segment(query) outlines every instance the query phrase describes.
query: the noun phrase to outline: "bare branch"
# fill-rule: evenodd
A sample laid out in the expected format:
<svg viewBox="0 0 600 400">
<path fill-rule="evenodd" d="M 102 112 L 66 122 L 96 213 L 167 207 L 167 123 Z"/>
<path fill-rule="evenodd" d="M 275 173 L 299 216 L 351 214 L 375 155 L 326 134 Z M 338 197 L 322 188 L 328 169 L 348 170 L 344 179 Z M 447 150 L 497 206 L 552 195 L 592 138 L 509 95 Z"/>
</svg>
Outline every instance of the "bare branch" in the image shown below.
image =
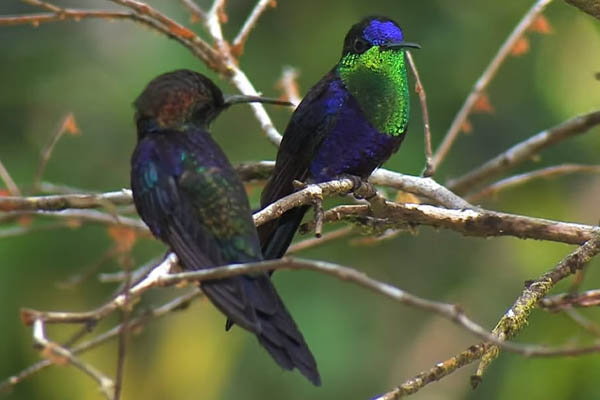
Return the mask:
<svg viewBox="0 0 600 400">
<path fill-rule="evenodd" d="M 537 0 L 528 12 L 524 16 L 500 48 L 497 53 L 476 83 L 452 123 L 446 135 L 433 156 L 433 169 L 437 170 L 439 166 L 449 152 L 470 112 L 474 105 L 498 71 L 500 66 L 507 57 L 517 41 L 521 38 L 523 34 L 537 17 L 552 0 Z"/>
<path fill-rule="evenodd" d="M 415 393 L 427 385 L 434 382 L 438 381 L 462 367 L 468 365 L 481 358 L 484 353 L 486 348 L 486 344 L 479 344 L 470 347 L 457 355 L 445 361 L 438 363 L 430 369 L 422 372 L 409 379 L 393 390 L 381 396 L 373 400 L 395 400 Z"/>
<path fill-rule="evenodd" d="M 507 340 L 513 337 L 522 330 L 527 323 L 530 314 L 540 301 L 558 282 L 580 270 L 596 255 L 600 252 L 600 234 L 596 234 L 596 236 L 589 240 L 566 257 L 555 267 L 534 281 L 528 283 L 526 288 L 500 320 L 492 332 L 499 340 Z M 499 346 L 493 345 L 486 350 L 475 376 L 481 378 L 483 374 L 492 361 L 499 355 Z M 564 354 L 571 354 L 567 352 Z"/>
<path fill-rule="evenodd" d="M 422 176 L 426 177 L 432 176 L 435 172 L 432 159 L 432 145 L 430 127 L 429 114 L 426 99 L 426 94 L 420 79 L 419 73 L 410 51 L 406 51 L 407 59 L 416 81 L 416 88 L 415 90 L 419 97 L 421 106 L 424 129 L 425 155 L 426 163 Z"/>
<path fill-rule="evenodd" d="M 199 288 L 195 288 L 187 294 L 176 298 L 163 305 L 145 312 L 140 316 L 135 318 L 130 321 L 130 326 L 133 331 L 145 325 L 152 320 L 162 317 L 172 312 L 184 308 L 189 302 L 203 294 Z M 47 359 L 39 362 L 8 378 L 0 383 L 0 393 L 1 393 L 16 385 L 34 374 L 50 366 L 55 364 L 51 361 Z M 71 349 L 71 354 L 78 354 L 92 349 L 118 336 L 121 331 L 122 325 L 119 325 L 91 339 L 76 346 Z"/>
<path fill-rule="evenodd" d="M 131 287 L 132 279 L 131 269 L 130 271 L 129 267 L 126 271 L 127 276 L 123 290 L 123 294 L 125 298 L 124 304 L 122 308 L 122 317 L 121 328 L 119 333 L 117 363 L 113 400 L 119 400 L 121 394 L 123 379 L 127 345 L 129 337 L 130 319 L 130 304 L 129 291 Z"/>
<path fill-rule="evenodd" d="M 71 221 L 86 221 L 109 225 L 121 225 L 129 227 L 140 233 L 149 235 L 149 231 L 144 222 L 139 219 L 130 218 L 119 215 L 113 215 L 94 210 L 88 210 L 66 209 L 68 210 L 56 211 L 45 211 L 41 210 L 31 211 L 22 211 L 7 213 L 3 215 L 0 214 L 0 222 L 25 215 L 29 215 L 50 216 L 60 218 L 64 218 Z"/>
<path fill-rule="evenodd" d="M 202 21 L 206 21 L 207 16 L 206 12 L 199 7 L 194 0 L 180 0 L 183 5 L 191 12 L 192 16 L 192 22 Z"/>
<path fill-rule="evenodd" d="M 50 358 L 53 363 L 69 363 L 82 371 L 95 380 L 99 384 L 101 391 L 108 400 L 112 400 L 112 395 L 114 388 L 114 384 L 112 380 L 94 367 L 80 360 L 72 352 L 56 343 L 50 341 L 46 338 L 43 320 L 35 320 L 33 328 L 33 337 L 36 343 L 41 346 L 45 355 Z"/>
<path fill-rule="evenodd" d="M 195 33 L 155 10 L 146 4 L 133 0 L 110 0 L 116 3 L 131 8 L 134 12 L 125 12 L 98 10 L 89 10 L 62 8 L 55 6 L 59 11 L 53 13 L 0 17 L 0 26 L 30 24 L 37 26 L 42 23 L 69 20 L 78 21 L 82 19 L 129 19 L 147 26 L 177 41 L 186 47 L 196 56 L 202 60 L 212 69 L 228 76 L 228 70 L 224 68 L 221 56 Z"/>
<path fill-rule="evenodd" d="M 594 307 L 600 305 L 600 288 L 579 293 L 564 293 L 552 296 L 543 297 L 540 301 L 540 306 L 550 311 L 555 311 L 573 307 Z"/>
<path fill-rule="evenodd" d="M 301 97 L 297 80 L 299 75 L 298 71 L 292 67 L 288 66 L 283 68 L 282 74 L 276 85 L 278 88 L 282 90 L 284 99 L 289 101 L 294 104 L 294 108 L 298 106 L 302 99 Z"/>
<path fill-rule="evenodd" d="M 566 0 L 566 2 L 578 8 L 582 11 L 600 20 L 600 0 Z"/>
<path fill-rule="evenodd" d="M 38 190 L 44 172 L 47 164 L 50 159 L 55 146 L 63 135 L 65 132 L 77 133 L 78 131 L 73 114 L 69 112 L 63 119 L 59 127 L 45 148 L 42 150 L 37 172 L 35 176 L 33 185 L 34 191 Z M 59 13 L 62 11 L 57 7 L 46 3 L 30 0 L 28 0 L 29 3 L 42 6 L 55 12 Z"/>
<path fill-rule="evenodd" d="M 476 208 L 465 200 L 453 193 L 445 187 L 441 185 L 431 178 L 423 178 L 406 175 L 384 169 L 378 169 L 369 177 L 369 181 L 374 184 L 393 188 L 425 197 L 445 207 L 453 209 Z"/>
<path fill-rule="evenodd" d="M 100 194 L 74 194 L 24 197 L 14 197 L 12 196 L 0 197 L 0 211 L 8 212 L 17 211 L 32 211 L 36 210 L 55 211 L 59 211 L 69 209 L 76 209 L 99 208 L 107 207 L 112 210 L 115 206 L 132 204 L 132 197 L 131 190 L 127 189 L 121 189 L 120 191 L 108 192 Z"/>
<path fill-rule="evenodd" d="M 457 193 L 462 194 L 472 189 L 477 185 L 502 173 L 525 161 L 529 160 L 534 155 L 546 148 L 571 137 L 586 132 L 591 128 L 600 124 L 600 110 L 575 117 L 559 125 L 539 133 L 522 142 L 518 143 L 502 153 L 488 161 L 479 167 L 464 175 L 448 182 L 447 187 L 451 190 Z"/>
<path fill-rule="evenodd" d="M 364 216 L 377 217 L 378 221 L 389 228 L 400 225 L 426 225 L 450 229 L 469 236 L 512 236 L 542 240 L 547 240 L 573 244 L 581 244 L 590 239 L 600 228 L 590 226 L 498 212 L 475 208 L 431 179 L 412 177 L 379 169 L 373 176 L 371 182 L 412 192 L 432 198 L 455 209 L 448 209 L 422 204 L 401 204 L 383 201 L 380 215 L 374 215 L 367 205 L 337 207 L 324 213 L 324 222 L 332 222 Z M 254 214 L 255 225 L 259 225 L 276 218 L 294 207 L 313 204 L 316 199 L 349 193 L 353 188 L 353 182 L 349 179 L 341 179 L 310 186 L 283 198 Z M 118 216 L 118 219 L 108 214 L 92 210 L 76 210 L 70 209 L 63 211 L 29 211 L 8 213 L 9 217 L 32 214 L 39 215 L 50 215 L 109 224 L 121 224 L 135 229 L 140 232 L 147 233 L 147 229 L 141 220 Z M 98 199 L 113 199 L 123 205 L 128 201 L 129 191 L 122 191 L 89 196 L 85 195 L 48 196 L 32 197 L 18 203 L 27 207 L 33 202 L 39 206 L 44 205 L 50 207 L 64 206 L 63 196 L 71 202 L 80 202 L 85 207 L 99 204 Z M 16 204 L 14 198 L 0 199 L 0 207 Z"/>
<path fill-rule="evenodd" d="M 526 239 L 546 240 L 571 244 L 583 244 L 600 232 L 600 227 L 544 219 L 484 210 L 450 210 L 427 205 L 386 202 L 384 212 L 386 219 L 376 218 L 371 223 L 381 225 L 387 229 L 400 227 L 405 229 L 404 224 L 415 225 L 424 225 L 452 230 L 467 236 L 485 237 L 510 236 Z M 368 205 L 343 205 L 332 208 L 324 213 L 324 222 L 334 222 L 346 220 L 360 224 L 369 224 L 368 219 L 373 217 Z M 309 222 L 301 231 L 306 231 L 314 228 Z"/>
<path fill-rule="evenodd" d="M 563 165 L 553 166 L 512 176 L 501 180 L 491 185 L 484 188 L 478 192 L 468 196 L 470 201 L 476 201 L 482 198 L 492 196 L 503 190 L 528 183 L 534 180 L 542 178 L 550 178 L 573 173 L 600 173 L 600 165 L 589 165 L 567 164 L 561 164 Z"/>
<path fill-rule="evenodd" d="M 244 50 L 244 47 L 250 33 L 255 26 L 258 20 L 262 14 L 266 11 L 269 6 L 274 7 L 276 6 L 276 2 L 273 0 L 259 0 L 255 6 L 243 25 L 239 32 L 233 41 L 231 50 L 234 56 L 237 57 L 241 56 Z"/>
<path fill-rule="evenodd" d="M 287 250 L 286 254 L 290 254 L 298 252 L 314 247 L 319 246 L 328 242 L 350 235 L 354 230 L 352 227 L 345 227 L 324 234 L 318 238 L 312 238 L 308 239 L 292 244 Z"/>
</svg>

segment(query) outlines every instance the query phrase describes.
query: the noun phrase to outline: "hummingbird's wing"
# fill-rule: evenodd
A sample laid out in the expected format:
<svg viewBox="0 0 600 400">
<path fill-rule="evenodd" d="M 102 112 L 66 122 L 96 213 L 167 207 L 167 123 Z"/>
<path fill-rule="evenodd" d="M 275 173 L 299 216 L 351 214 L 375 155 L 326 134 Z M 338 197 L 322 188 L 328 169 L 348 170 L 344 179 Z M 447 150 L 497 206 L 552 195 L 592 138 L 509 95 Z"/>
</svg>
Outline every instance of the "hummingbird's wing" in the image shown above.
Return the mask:
<svg viewBox="0 0 600 400">
<path fill-rule="evenodd" d="M 169 245 L 178 256 L 183 267 L 188 271 L 235 263 L 258 261 L 262 259 L 257 235 L 244 187 L 236 173 L 218 146 L 207 133 L 201 131 L 196 133 L 172 133 L 148 135 L 138 143 L 132 159 L 132 187 L 136 208 L 153 233 Z M 320 380 L 315 361 L 303 337 L 266 274 L 258 273 L 202 282 L 201 287 L 212 303 L 235 323 L 257 335 L 258 339 L 280 366 L 286 369 L 297 368 L 315 384 L 319 384 Z"/>
<path fill-rule="evenodd" d="M 284 134 L 279 150 L 273 175 L 267 184 L 261 195 L 261 206 L 265 207 L 277 200 L 290 194 L 294 191 L 293 180 L 305 181 L 309 175 L 310 164 L 322 143 L 335 124 L 340 110 L 349 96 L 342 83 L 337 72 L 333 70 L 319 81 L 307 94 L 293 114 Z M 258 228 L 264 259 L 272 259 L 282 257 L 287 249 L 308 207 L 305 206 L 291 210 L 278 219 L 267 222 Z"/>
</svg>

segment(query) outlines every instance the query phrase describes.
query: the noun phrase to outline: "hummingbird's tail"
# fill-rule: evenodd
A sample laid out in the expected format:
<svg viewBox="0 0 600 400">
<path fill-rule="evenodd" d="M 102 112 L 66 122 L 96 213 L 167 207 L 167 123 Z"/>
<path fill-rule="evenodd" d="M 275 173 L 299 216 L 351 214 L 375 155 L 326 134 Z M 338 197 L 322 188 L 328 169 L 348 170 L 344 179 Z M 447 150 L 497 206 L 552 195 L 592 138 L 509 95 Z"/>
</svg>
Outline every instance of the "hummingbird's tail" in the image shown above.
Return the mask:
<svg viewBox="0 0 600 400">
<path fill-rule="evenodd" d="M 276 291 L 267 274 L 261 274 L 253 276 L 240 276 L 217 280 L 202 282 L 201 286 L 205 294 L 224 314 L 228 316 L 228 320 L 255 334 L 259 342 L 282 368 L 289 370 L 296 368 L 317 387 L 321 384 L 320 376 L 318 372 L 316 362 L 301 333 Z"/>
<path fill-rule="evenodd" d="M 286 212 L 278 219 L 270 221 L 260 226 L 258 230 L 264 259 L 268 260 L 277 259 L 283 257 L 291 243 L 294 236 L 305 214 L 310 206 L 303 206 L 292 209 Z"/>
</svg>

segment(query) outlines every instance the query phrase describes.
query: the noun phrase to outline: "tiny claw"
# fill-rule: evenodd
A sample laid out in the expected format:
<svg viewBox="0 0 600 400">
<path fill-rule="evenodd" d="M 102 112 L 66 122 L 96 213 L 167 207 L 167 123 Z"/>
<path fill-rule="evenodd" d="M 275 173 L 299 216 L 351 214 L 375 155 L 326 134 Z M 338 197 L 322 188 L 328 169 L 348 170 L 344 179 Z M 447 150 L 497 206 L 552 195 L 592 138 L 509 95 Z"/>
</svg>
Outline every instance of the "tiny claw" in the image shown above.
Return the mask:
<svg viewBox="0 0 600 400">
<path fill-rule="evenodd" d="M 343 179 L 348 179 L 352 181 L 353 185 L 352 191 L 354 195 L 357 199 L 363 199 L 368 200 L 373 197 L 377 194 L 375 187 L 365 179 L 355 175 L 345 174 L 340 177 Z"/>
<path fill-rule="evenodd" d="M 299 190 L 303 189 L 307 187 L 307 184 L 301 181 L 297 180 L 293 180 L 292 184 L 295 190 Z"/>
</svg>

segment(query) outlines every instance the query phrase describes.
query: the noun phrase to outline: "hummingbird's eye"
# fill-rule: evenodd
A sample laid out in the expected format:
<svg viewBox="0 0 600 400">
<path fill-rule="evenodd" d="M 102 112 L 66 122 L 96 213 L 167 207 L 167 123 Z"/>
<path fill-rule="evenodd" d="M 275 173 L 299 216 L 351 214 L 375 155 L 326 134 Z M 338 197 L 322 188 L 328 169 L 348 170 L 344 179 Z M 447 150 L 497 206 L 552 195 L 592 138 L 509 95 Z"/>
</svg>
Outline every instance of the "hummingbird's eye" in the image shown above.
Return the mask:
<svg viewBox="0 0 600 400">
<path fill-rule="evenodd" d="M 359 37 L 355 39 L 353 46 L 354 52 L 360 54 L 366 51 L 370 46 L 368 42 L 362 38 L 360 37 Z"/>
</svg>

